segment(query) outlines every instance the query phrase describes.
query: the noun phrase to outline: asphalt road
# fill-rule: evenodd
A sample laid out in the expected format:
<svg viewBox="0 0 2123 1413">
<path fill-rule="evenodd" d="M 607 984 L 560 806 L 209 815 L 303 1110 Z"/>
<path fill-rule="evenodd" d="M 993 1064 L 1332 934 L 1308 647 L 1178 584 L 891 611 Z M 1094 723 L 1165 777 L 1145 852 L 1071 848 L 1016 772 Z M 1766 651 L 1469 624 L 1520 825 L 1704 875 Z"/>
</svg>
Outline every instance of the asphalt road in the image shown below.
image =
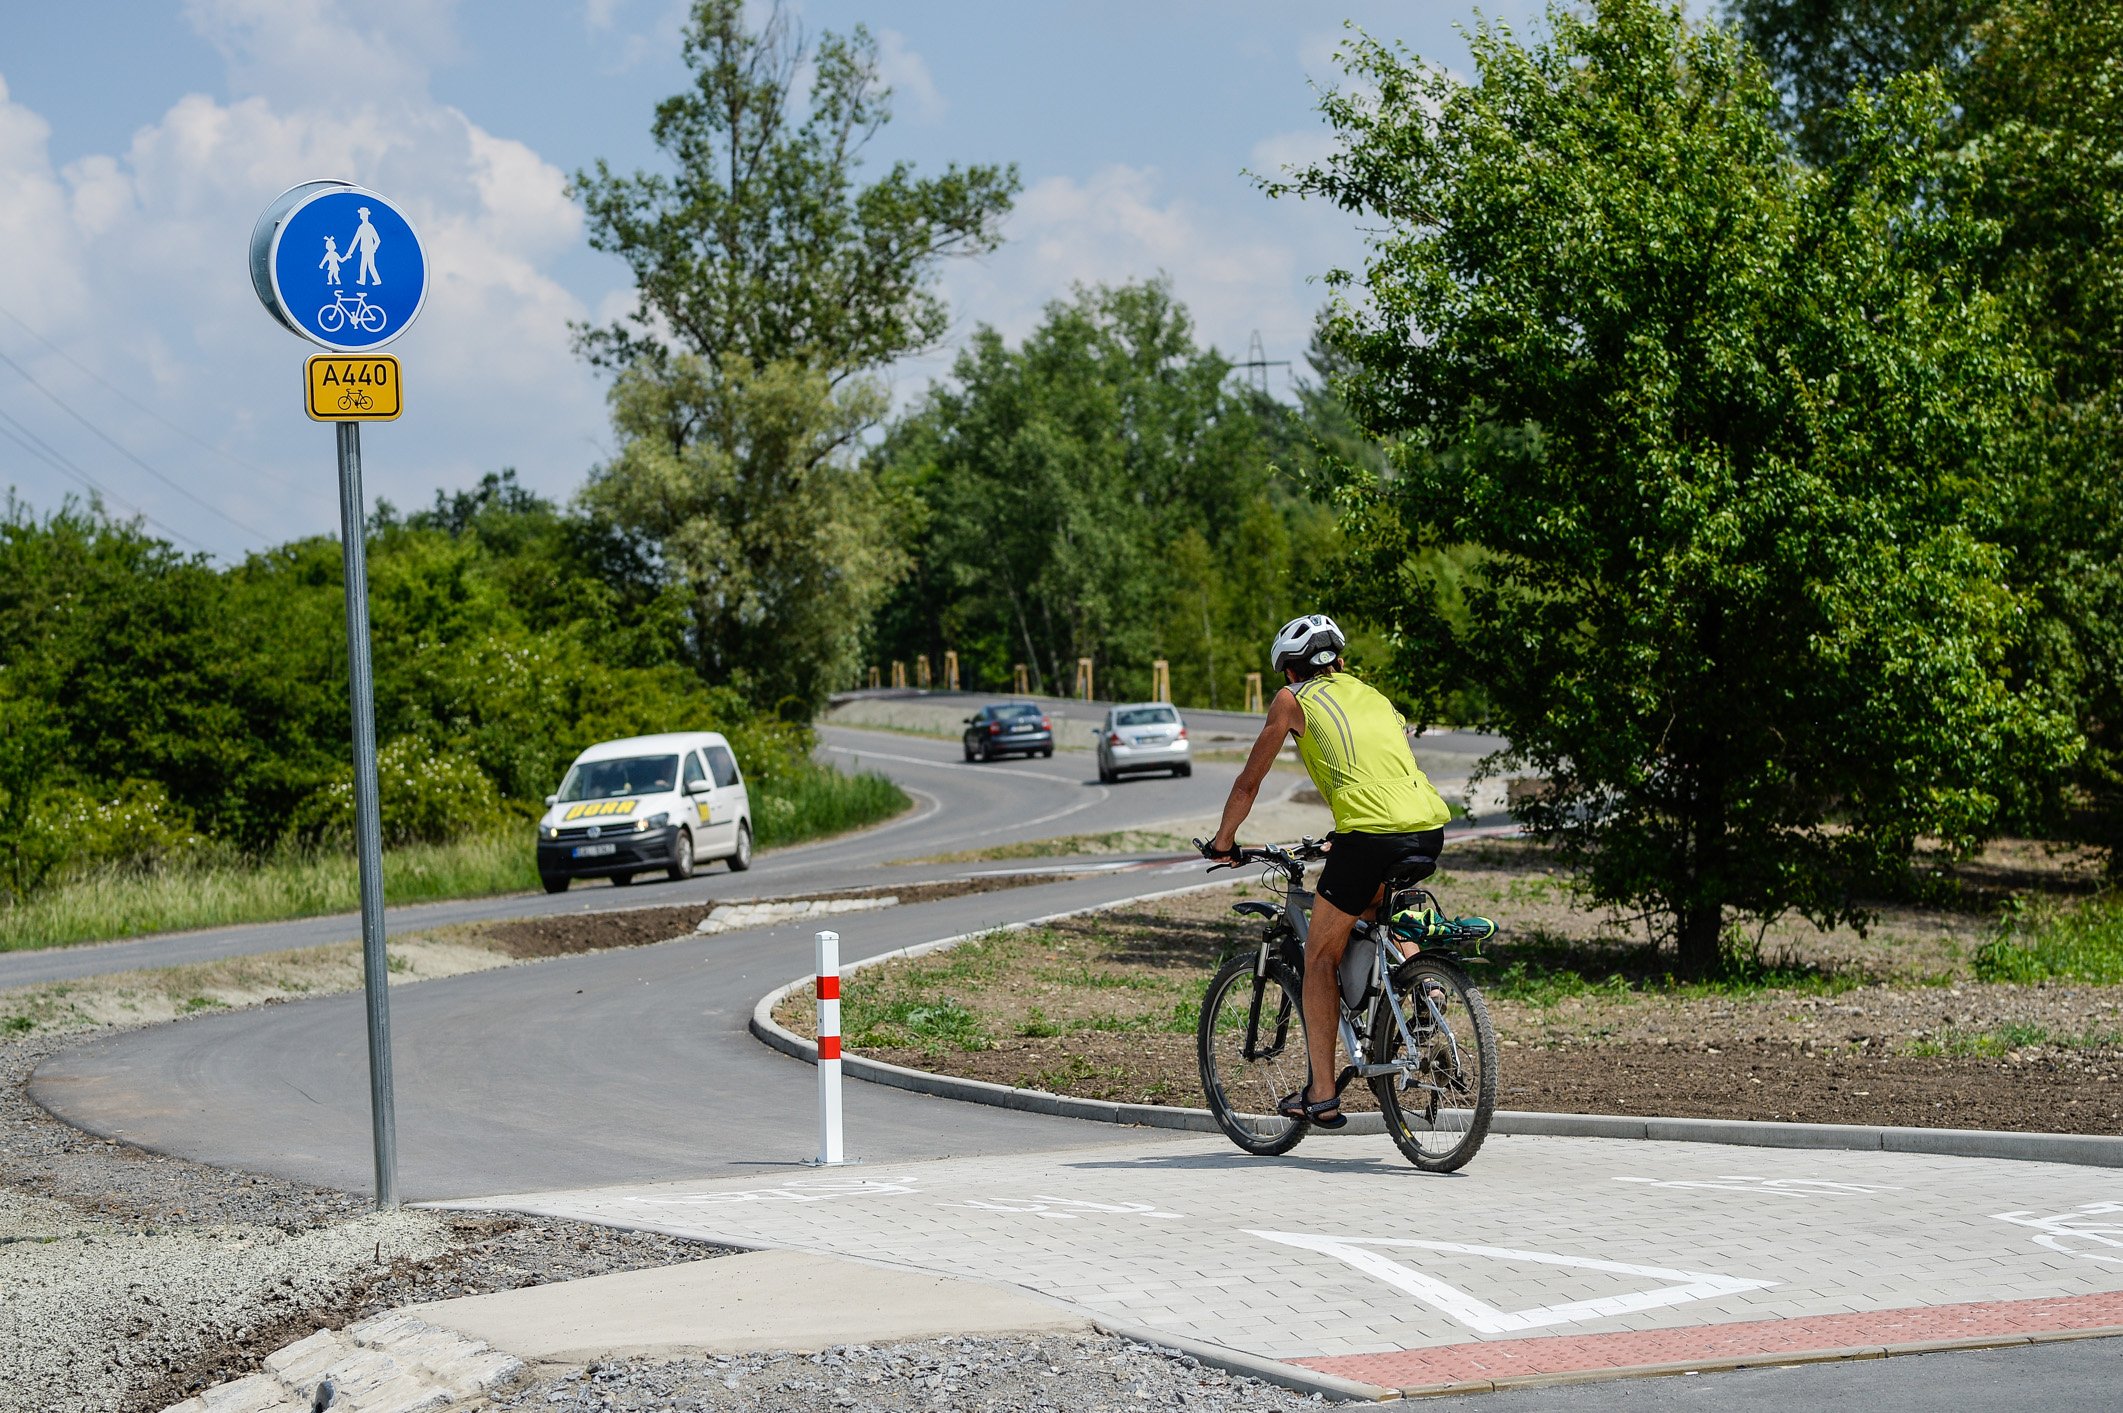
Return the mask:
<svg viewBox="0 0 2123 1413">
<path fill-rule="evenodd" d="M 919 882 L 1005 868 L 1001 864 L 890 866 L 893 862 L 1019 840 L 1125 829 L 1181 816 L 1214 813 L 1238 769 L 1231 763 L 1201 762 L 1191 778 L 1140 777 L 1102 786 L 1088 752 L 1063 752 L 1050 759 L 1012 759 L 967 765 L 953 743 L 881 732 L 828 728 L 821 732 L 823 753 L 842 768 L 875 770 L 898 781 L 915 796 L 918 807 L 894 822 L 845 838 L 759 853 L 751 871 L 736 875 L 715 863 L 681 884 L 647 876 L 627 889 L 602 882 L 581 882 L 560 896 L 537 893 L 390 908 L 386 927 L 393 935 L 459 922 L 781 895 L 894 881 Z M 84 946 L 0 953 L 0 989 L 152 966 L 163 966 L 358 939 L 359 915 L 341 914 L 279 923 L 235 926 Z"/>
</svg>

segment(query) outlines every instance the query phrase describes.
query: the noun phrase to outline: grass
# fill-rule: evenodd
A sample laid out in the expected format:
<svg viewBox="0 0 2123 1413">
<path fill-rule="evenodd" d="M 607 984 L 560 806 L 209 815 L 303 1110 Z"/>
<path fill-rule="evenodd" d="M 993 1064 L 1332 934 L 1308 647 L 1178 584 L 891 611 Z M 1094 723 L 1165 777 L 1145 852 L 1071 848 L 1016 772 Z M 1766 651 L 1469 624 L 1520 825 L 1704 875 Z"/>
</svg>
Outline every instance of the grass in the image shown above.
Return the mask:
<svg viewBox="0 0 2123 1413">
<path fill-rule="evenodd" d="M 359 907 L 357 870 L 351 852 L 293 850 L 263 859 L 220 858 L 150 871 L 107 871 L 78 876 L 0 910 L 0 951 L 57 946 L 167 932 L 349 912 Z M 539 887 L 531 828 L 525 824 L 448 843 L 390 848 L 383 857 L 386 902 L 401 904 L 532 891 Z M 757 844 L 767 849 L 839 833 L 892 817 L 912 804 L 900 787 L 877 774 L 846 775 L 819 766 L 760 786 L 753 810 Z"/>
<path fill-rule="evenodd" d="M 2058 1032 L 2037 1024 L 2009 1024 L 1986 1030 L 1954 1030 L 1914 1040 L 1904 1050 L 1912 1056 L 1999 1059 L 2019 1050 L 2046 1047 L 2076 1050 L 2111 1050 L 2123 1048 L 2123 1032 L 2091 1030 L 2077 1034 Z"/>
<path fill-rule="evenodd" d="M 99 872 L 75 878 L 0 910 L 0 952 L 174 931 L 347 912 L 359 907 L 357 870 L 351 852 L 292 852 L 260 861 L 221 860 L 144 872 Z M 384 866 L 386 900 L 394 904 L 525 891 L 538 886 L 529 826 L 480 835 L 443 845 L 418 845 L 386 850 Z"/>
<path fill-rule="evenodd" d="M 2123 984 L 2123 894 L 2107 893 L 2067 906 L 2048 904 L 2010 907 L 1997 937 L 1980 949 L 1974 959 L 1974 971 L 1980 980 L 2031 983 L 2054 978 L 2098 985 Z"/>
<path fill-rule="evenodd" d="M 822 766 L 813 766 L 760 785 L 753 811 L 756 843 L 762 848 L 781 847 L 845 832 L 884 821 L 910 808 L 913 801 L 900 787 L 886 777 L 868 772 L 850 775 Z"/>
<path fill-rule="evenodd" d="M 914 864 L 941 864 L 1150 852 L 1164 852 L 1191 848 L 1190 842 L 1175 835 L 1156 830 L 1124 830 L 1103 833 L 1066 835 L 1046 839 L 1022 841 L 983 848 L 894 862 Z"/>
</svg>

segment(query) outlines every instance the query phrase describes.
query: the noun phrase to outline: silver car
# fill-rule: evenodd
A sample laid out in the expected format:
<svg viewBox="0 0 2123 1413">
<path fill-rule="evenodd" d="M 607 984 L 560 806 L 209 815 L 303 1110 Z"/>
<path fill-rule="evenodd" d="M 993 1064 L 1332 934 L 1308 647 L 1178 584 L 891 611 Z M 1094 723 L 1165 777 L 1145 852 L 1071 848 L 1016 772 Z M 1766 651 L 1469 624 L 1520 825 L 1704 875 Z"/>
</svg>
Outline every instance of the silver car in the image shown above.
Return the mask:
<svg viewBox="0 0 2123 1413">
<path fill-rule="evenodd" d="M 1113 706 L 1108 710 L 1103 727 L 1097 730 L 1099 779 L 1110 785 L 1124 774 L 1156 770 L 1182 777 L 1191 775 L 1191 755 L 1185 724 L 1174 707 L 1166 703 L 1155 702 Z"/>
</svg>

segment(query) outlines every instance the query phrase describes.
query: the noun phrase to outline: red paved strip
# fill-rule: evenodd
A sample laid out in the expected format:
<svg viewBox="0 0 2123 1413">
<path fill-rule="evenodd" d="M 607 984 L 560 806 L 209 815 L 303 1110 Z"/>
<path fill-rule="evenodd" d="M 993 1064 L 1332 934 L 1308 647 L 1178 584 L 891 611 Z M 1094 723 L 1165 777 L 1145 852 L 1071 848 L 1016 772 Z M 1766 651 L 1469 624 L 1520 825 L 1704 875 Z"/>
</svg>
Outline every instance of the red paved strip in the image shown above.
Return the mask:
<svg viewBox="0 0 2123 1413">
<path fill-rule="evenodd" d="M 1325 1373 L 1400 1390 L 1510 1378 L 1754 1358 L 1774 1359 L 1828 1351 L 1870 1349 L 1914 1343 L 2049 1334 L 2123 1327 L 2123 1291 L 2095 1295 L 1959 1304 L 1577 1336 L 1557 1336 L 1474 1342 L 1376 1354 L 1304 1358 L 1287 1361 Z"/>
<path fill-rule="evenodd" d="M 816 996 L 818 1000 L 840 1000 L 840 977 L 836 974 L 817 977 Z"/>
</svg>

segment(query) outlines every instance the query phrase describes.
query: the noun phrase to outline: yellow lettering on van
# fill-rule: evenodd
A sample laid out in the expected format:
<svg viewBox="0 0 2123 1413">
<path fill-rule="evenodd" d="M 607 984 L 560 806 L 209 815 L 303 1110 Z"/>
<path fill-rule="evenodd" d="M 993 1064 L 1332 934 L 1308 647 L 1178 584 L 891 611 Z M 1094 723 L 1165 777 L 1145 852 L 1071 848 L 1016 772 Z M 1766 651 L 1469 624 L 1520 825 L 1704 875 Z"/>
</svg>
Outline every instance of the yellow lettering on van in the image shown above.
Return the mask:
<svg viewBox="0 0 2123 1413">
<path fill-rule="evenodd" d="M 594 818 L 610 816 L 624 816 L 632 814 L 640 804 L 639 800 L 607 800 L 581 803 L 571 806 L 563 816 L 563 822 L 572 821 L 583 818 Z"/>
</svg>

